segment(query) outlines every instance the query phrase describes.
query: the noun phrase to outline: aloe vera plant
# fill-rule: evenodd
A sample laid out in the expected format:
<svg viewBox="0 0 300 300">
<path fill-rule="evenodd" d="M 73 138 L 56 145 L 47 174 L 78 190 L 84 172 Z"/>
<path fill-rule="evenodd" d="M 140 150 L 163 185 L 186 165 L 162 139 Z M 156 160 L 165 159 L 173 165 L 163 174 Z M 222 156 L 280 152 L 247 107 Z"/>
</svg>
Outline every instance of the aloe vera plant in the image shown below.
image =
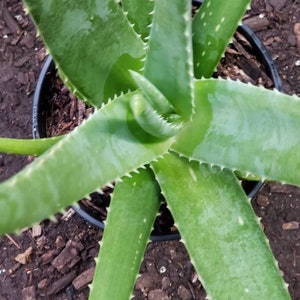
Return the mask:
<svg viewBox="0 0 300 300">
<path fill-rule="evenodd" d="M 116 181 L 100 251 L 90 295 L 90 299 L 128 299 L 131 294 L 151 229 L 163 195 L 173 215 L 182 238 L 210 299 L 289 299 L 289 294 L 259 223 L 235 174 L 252 174 L 263 180 L 270 179 L 300 186 L 300 144 L 298 136 L 300 121 L 300 100 L 296 97 L 235 81 L 210 78 L 216 66 L 249 4 L 249 0 L 224 1 L 206 0 L 192 19 L 190 0 L 90 0 L 71 0 L 47 1 L 25 0 L 26 5 L 65 83 L 75 95 L 96 108 L 95 113 L 72 132 L 63 137 L 38 140 L 0 139 L 0 151 L 22 154 L 33 154 L 40 157 L 19 173 L 0 185 L 0 234 L 10 233 L 45 219 L 112 181 Z"/>
</svg>

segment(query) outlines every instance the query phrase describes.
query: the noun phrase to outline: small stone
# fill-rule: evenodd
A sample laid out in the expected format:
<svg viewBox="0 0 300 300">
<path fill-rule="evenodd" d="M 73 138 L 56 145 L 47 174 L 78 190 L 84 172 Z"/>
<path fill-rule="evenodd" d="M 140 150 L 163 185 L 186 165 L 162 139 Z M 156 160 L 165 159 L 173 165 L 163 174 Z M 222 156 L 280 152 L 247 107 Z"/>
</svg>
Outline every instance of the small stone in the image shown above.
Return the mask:
<svg viewBox="0 0 300 300">
<path fill-rule="evenodd" d="M 55 244 L 57 248 L 57 249 L 61 249 L 65 247 L 65 242 L 62 236 L 57 236 L 55 243 Z"/>
<path fill-rule="evenodd" d="M 192 298 L 192 296 L 190 292 L 189 293 L 189 289 L 188 291 L 185 287 L 186 286 L 180 285 L 177 291 L 177 293 L 181 300 L 191 300 Z"/>
<path fill-rule="evenodd" d="M 169 288 L 171 284 L 170 278 L 165 276 L 165 277 L 162 278 L 162 289 L 165 290 Z"/>
<path fill-rule="evenodd" d="M 46 278 L 42 279 L 39 283 L 38 281 L 38 285 L 37 285 L 39 289 L 44 289 L 49 286 L 50 282 L 50 279 Z"/>
<path fill-rule="evenodd" d="M 148 300 L 159 300 L 157 299 L 164 300 L 170 300 L 170 299 L 164 291 L 160 289 L 155 289 L 157 290 L 153 290 L 148 293 Z"/>
<path fill-rule="evenodd" d="M 291 222 L 290 222 L 282 224 L 282 229 L 285 230 L 292 230 L 299 229 L 299 222 L 293 221 Z"/>
<path fill-rule="evenodd" d="M 20 23 L 22 23 L 24 20 L 22 15 L 19 14 L 14 16 L 16 20 Z"/>
<path fill-rule="evenodd" d="M 176 258 L 176 251 L 173 249 L 171 249 L 170 252 L 171 260 L 177 259 Z"/>
<path fill-rule="evenodd" d="M 256 200 L 257 204 L 262 207 L 268 206 L 270 202 L 267 196 L 262 195 L 258 194 L 258 196 Z"/>
<path fill-rule="evenodd" d="M 41 225 L 37 224 L 39 225 L 34 225 L 36 226 L 32 227 L 32 236 L 33 238 L 41 236 L 42 232 L 42 228 Z"/>
<path fill-rule="evenodd" d="M 147 288 L 151 288 L 154 284 L 154 282 L 151 276 L 147 274 L 142 274 L 137 280 L 136 285 L 136 289 L 142 290 L 142 291 L 146 289 Z"/>
</svg>

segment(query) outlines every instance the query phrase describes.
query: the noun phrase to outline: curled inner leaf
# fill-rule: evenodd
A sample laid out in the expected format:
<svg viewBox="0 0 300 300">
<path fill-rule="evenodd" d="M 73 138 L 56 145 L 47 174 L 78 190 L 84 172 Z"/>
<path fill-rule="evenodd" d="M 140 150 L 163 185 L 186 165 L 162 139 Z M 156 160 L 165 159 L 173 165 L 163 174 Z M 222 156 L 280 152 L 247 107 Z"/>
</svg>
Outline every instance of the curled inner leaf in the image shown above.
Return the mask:
<svg viewBox="0 0 300 300">
<path fill-rule="evenodd" d="M 179 131 L 181 127 L 181 124 L 173 124 L 166 121 L 162 116 L 158 114 L 148 102 L 143 95 L 135 94 L 132 98 L 130 104 L 131 109 L 133 113 L 135 119 L 140 126 L 149 134 L 158 138 L 163 139 L 169 138 L 176 135 Z"/>
<path fill-rule="evenodd" d="M 130 70 L 130 73 L 137 85 L 145 96 L 153 108 L 162 115 L 169 114 L 175 111 L 175 109 L 164 95 L 145 77 L 142 75 L 134 71 Z"/>
</svg>

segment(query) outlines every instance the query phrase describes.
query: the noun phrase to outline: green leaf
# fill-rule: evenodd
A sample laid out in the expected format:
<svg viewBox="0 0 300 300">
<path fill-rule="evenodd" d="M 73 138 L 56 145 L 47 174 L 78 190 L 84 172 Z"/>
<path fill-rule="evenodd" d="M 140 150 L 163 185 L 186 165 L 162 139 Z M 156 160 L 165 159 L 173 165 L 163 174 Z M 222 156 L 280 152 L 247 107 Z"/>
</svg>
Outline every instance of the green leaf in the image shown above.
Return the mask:
<svg viewBox="0 0 300 300">
<path fill-rule="evenodd" d="M 115 189 L 109 211 L 107 222 L 105 229 L 98 263 L 97 263 L 94 281 L 95 288 L 91 289 L 90 299 L 101 300 L 111 299 L 109 300 L 129 299 L 135 283 L 153 224 L 159 208 L 160 203 L 159 198 L 160 192 L 151 170 L 140 170 L 140 174 L 133 174 L 132 178 L 124 178 L 124 183 L 118 183 Z"/>
<path fill-rule="evenodd" d="M 199 165 L 198 161 L 191 162 L 174 154 L 167 155 L 156 163 L 152 164 L 159 184 L 170 208 L 193 263 L 208 294 L 208 298 L 217 300 L 230 299 L 256 300 L 261 299 L 290 299 L 288 293 L 262 231 L 248 200 L 235 176 L 228 170 L 221 171 L 218 167 L 212 168 L 205 164 Z"/>
<path fill-rule="evenodd" d="M 130 73 L 135 81 L 137 85 L 141 90 L 154 110 L 156 110 L 159 114 L 163 115 L 167 115 L 176 112 L 174 108 L 165 96 L 146 78 L 142 75 L 136 72 L 132 71 L 130 71 Z"/>
<path fill-rule="evenodd" d="M 143 95 L 136 94 L 132 99 L 130 105 L 133 114 L 137 122 L 145 131 L 151 135 L 160 139 L 164 139 L 169 138 L 174 136 L 178 133 L 181 128 L 181 125 L 172 124 L 168 122 L 159 115 L 148 102 Z"/>
<path fill-rule="evenodd" d="M 195 83 L 196 112 L 192 120 L 182 129 L 177 138 L 177 142 L 172 147 L 175 151 L 193 159 L 228 168 L 256 175 L 263 179 L 270 179 L 300 185 L 300 146 L 299 139 L 300 117 L 300 100 L 295 97 L 238 82 L 219 80 L 202 80 Z"/>
<path fill-rule="evenodd" d="M 249 0 L 238 0 L 234 1 L 220 0 L 216 1 L 212 0 L 205 0 L 193 20 L 193 40 L 194 62 L 194 70 L 196 78 L 207 77 L 211 77 L 217 66 L 238 25 L 251 1 Z"/>
<path fill-rule="evenodd" d="M 14 231 L 46 218 L 108 183 L 134 170 L 167 152 L 174 139 L 158 140 L 144 132 L 139 126 L 130 112 L 129 103 L 135 92 L 119 97 L 94 113 L 87 121 L 73 131 L 15 176 L 0 185 L 0 210 L 2 214 L 0 221 L 0 234 Z"/>
<path fill-rule="evenodd" d="M 58 136 L 56 137 L 47 138 L 39 139 L 20 139 L 4 138 L 0 138 L 0 152 L 12 154 L 29 155 L 33 155 L 35 156 L 40 155 L 50 148 L 51 147 L 56 143 L 64 137 L 62 136 Z"/>
<path fill-rule="evenodd" d="M 59 70 L 62 78 L 74 94 L 93 105 L 99 107 L 102 102 L 119 93 L 135 87 L 128 70 L 138 70 L 143 66 L 140 60 L 144 55 L 144 44 L 131 27 L 125 15 L 115 0 L 90 1 L 82 0 L 39 1 L 33 0 L 24 0 L 41 36 L 54 59 Z"/>
<path fill-rule="evenodd" d="M 122 5 L 124 9 L 125 12 L 129 12 L 127 16 L 129 20 L 134 26 L 135 31 L 141 35 L 143 39 L 149 37 L 150 29 L 149 25 L 151 24 L 152 18 L 152 14 L 154 6 L 154 1 L 152 0 L 122 0 Z"/>
<path fill-rule="evenodd" d="M 181 115 L 184 120 L 189 119 L 192 112 L 193 102 L 193 78 L 192 55 L 191 32 L 191 0 L 161 0 L 155 2 L 153 22 L 151 28 L 149 47 L 147 51 L 144 75 L 171 103 L 177 111 L 177 114 Z"/>
</svg>

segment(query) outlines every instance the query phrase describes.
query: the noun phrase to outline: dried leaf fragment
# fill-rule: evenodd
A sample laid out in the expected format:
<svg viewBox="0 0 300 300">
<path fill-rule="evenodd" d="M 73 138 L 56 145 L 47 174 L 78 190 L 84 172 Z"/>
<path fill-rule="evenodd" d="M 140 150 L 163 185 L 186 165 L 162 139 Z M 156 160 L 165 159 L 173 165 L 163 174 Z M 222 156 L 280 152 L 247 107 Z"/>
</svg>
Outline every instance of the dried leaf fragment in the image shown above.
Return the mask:
<svg viewBox="0 0 300 300">
<path fill-rule="evenodd" d="M 23 265 L 29 262 L 30 261 L 30 257 L 32 253 L 32 247 L 29 247 L 29 248 L 25 250 L 25 252 L 20 254 L 15 257 L 15 260 L 21 264 L 23 264 Z"/>
<path fill-rule="evenodd" d="M 290 222 L 282 224 L 282 229 L 285 230 L 290 230 L 299 229 L 299 222 L 293 221 L 291 222 Z"/>
</svg>

